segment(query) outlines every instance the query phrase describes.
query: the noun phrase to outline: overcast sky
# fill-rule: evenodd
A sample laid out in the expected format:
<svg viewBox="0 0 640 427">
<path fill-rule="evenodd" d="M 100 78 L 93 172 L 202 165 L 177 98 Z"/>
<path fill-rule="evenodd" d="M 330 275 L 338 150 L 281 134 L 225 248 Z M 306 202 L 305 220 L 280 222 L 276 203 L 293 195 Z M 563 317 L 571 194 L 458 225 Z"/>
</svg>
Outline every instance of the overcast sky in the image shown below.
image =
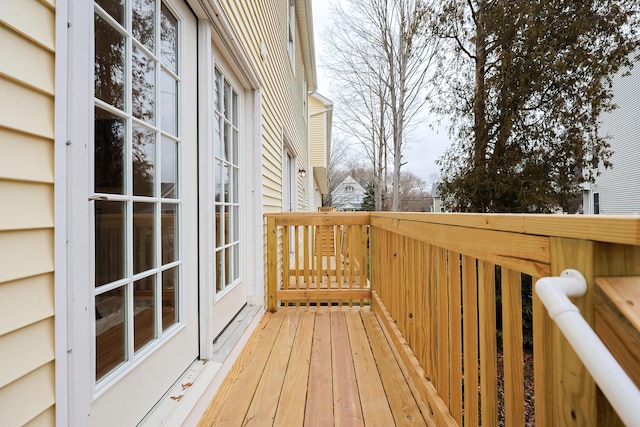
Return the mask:
<svg viewBox="0 0 640 427">
<path fill-rule="evenodd" d="M 405 149 L 404 160 L 407 164 L 403 167 L 421 177 L 429 184 L 430 176 L 439 171 L 434 161 L 442 155 L 450 143 L 445 127 L 441 126 L 436 132 L 429 127 L 429 120 L 425 111 L 425 118 L 418 126 L 414 133 L 413 139 Z M 329 98 L 333 98 L 330 88 L 331 75 L 326 73 L 323 67 L 323 58 L 330 52 L 325 52 L 323 36 L 324 28 L 331 24 L 331 5 L 337 0 L 312 0 L 312 6 L 318 85 L 318 92 Z"/>
</svg>

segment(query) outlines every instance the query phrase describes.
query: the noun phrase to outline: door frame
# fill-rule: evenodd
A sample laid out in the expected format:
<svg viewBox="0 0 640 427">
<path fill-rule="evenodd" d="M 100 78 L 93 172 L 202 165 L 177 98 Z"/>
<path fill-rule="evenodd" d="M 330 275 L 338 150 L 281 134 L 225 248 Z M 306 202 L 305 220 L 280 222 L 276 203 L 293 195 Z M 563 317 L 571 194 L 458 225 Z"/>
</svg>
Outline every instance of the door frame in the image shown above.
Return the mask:
<svg viewBox="0 0 640 427">
<path fill-rule="evenodd" d="M 70 179 L 68 175 L 73 168 L 86 167 L 89 147 L 87 143 L 93 136 L 89 118 L 93 109 L 93 68 L 87 60 L 93 51 L 86 41 L 92 39 L 93 3 L 82 0 L 60 0 L 56 6 L 56 36 L 55 77 L 56 81 L 55 118 L 56 132 L 55 139 L 55 220 L 56 372 L 56 422 L 60 425 L 85 425 L 93 399 L 93 386 L 90 376 L 92 339 L 92 322 L 74 322 L 75 313 L 81 313 L 91 307 L 94 292 L 75 283 L 91 281 L 90 269 L 82 267 L 72 261 L 86 258 L 85 245 L 76 244 L 91 233 L 88 214 L 79 215 L 73 207 L 86 200 L 87 191 L 86 184 L 76 179 Z M 251 64 L 218 3 L 199 0 L 184 0 L 198 20 L 198 93 L 209 92 L 212 82 L 201 77 L 214 72 L 211 57 L 212 40 L 226 49 L 227 60 L 245 87 L 246 126 L 253 133 L 245 139 L 250 142 L 252 164 L 247 164 L 247 181 L 252 183 L 249 201 L 245 207 L 252 212 L 249 224 L 256 235 L 263 236 L 262 165 L 262 83 L 258 74 Z M 206 302 L 211 295 L 211 289 L 202 278 L 203 268 L 199 268 L 199 341 L 200 359 L 211 358 L 213 339 L 209 325 L 210 315 Z M 264 304 L 264 275 L 261 269 L 247 269 L 247 300 L 249 304 Z M 205 124 L 211 112 L 207 97 L 198 97 L 198 141 L 207 141 L 210 130 Z M 262 266 L 263 244 L 245 244 L 241 258 L 256 260 L 251 265 Z M 197 250 L 202 253 L 203 238 Z"/>
<path fill-rule="evenodd" d="M 213 100 L 214 72 L 216 65 L 236 80 L 238 92 L 243 99 L 243 110 L 241 114 L 241 155 L 244 170 L 239 178 L 245 194 L 241 198 L 241 218 L 243 226 L 240 231 L 241 250 L 240 255 L 240 269 L 245 289 L 245 297 L 247 304 L 264 304 L 264 278 L 260 271 L 248 266 L 262 265 L 263 253 L 262 244 L 252 244 L 251 236 L 262 235 L 262 117 L 262 85 L 255 71 L 246 58 L 223 12 L 218 5 L 207 3 L 203 12 L 208 18 L 199 20 L 198 54 L 199 60 L 199 146 L 200 167 L 199 174 L 200 187 L 199 191 L 200 237 L 199 248 L 200 270 L 199 280 L 200 344 L 200 359 L 210 359 L 213 355 L 213 342 L 220 328 L 215 325 L 216 320 L 212 311 L 212 304 L 223 304 L 226 293 L 217 298 L 215 294 L 214 251 L 215 238 L 213 201 L 215 192 L 212 186 L 214 168 L 212 143 L 214 130 L 212 118 L 214 113 Z"/>
<path fill-rule="evenodd" d="M 93 318 L 94 290 L 89 284 L 93 282 L 93 265 L 91 259 L 93 236 L 92 220 L 93 210 L 87 198 L 92 192 L 93 179 L 84 179 L 93 175 L 93 114 L 94 108 L 93 41 L 94 1 L 68 0 L 65 4 L 68 8 L 57 9 L 57 29 L 67 34 L 65 47 L 55 61 L 66 62 L 57 70 L 56 80 L 66 82 L 56 89 L 65 91 L 60 98 L 65 104 L 56 104 L 56 122 L 65 133 L 64 156 L 55 166 L 64 179 L 56 182 L 56 188 L 65 183 L 64 193 L 57 193 L 56 206 L 64 205 L 66 210 L 56 211 L 56 218 L 66 226 L 55 232 L 64 232 L 64 246 L 56 243 L 56 259 L 64 260 L 64 266 L 56 276 L 56 319 L 65 318 L 65 334 L 56 337 L 57 356 L 64 350 L 64 355 L 56 360 L 65 362 L 56 381 L 56 402 L 61 404 L 61 417 L 56 416 L 60 425 L 86 425 L 95 405 L 107 391 L 122 387 L 122 380 L 139 377 L 142 364 L 157 363 L 169 353 L 166 343 L 174 345 L 176 339 L 183 341 L 187 338 L 184 334 L 185 325 L 180 325 L 168 333 L 165 340 L 98 387 L 94 378 L 95 348 L 95 335 Z M 198 357 L 199 346 L 198 287 L 193 283 L 191 315 L 186 311 L 184 297 L 177 301 L 183 323 L 186 319 L 194 337 L 188 351 L 193 351 L 193 359 Z M 189 215 L 198 216 L 198 191 L 194 189 L 181 194 L 180 220 L 183 224 L 185 200 L 191 205 Z M 187 267 L 198 280 L 197 244 L 190 255 L 183 259 L 180 280 L 184 280 Z M 171 0 L 188 15 L 193 25 L 190 31 L 196 41 L 198 20 L 186 0 Z M 197 89 L 192 87 L 193 108 L 198 108 Z M 169 379 L 174 382 L 189 364 L 176 368 L 176 377 Z M 180 147 L 182 166 L 186 163 L 185 147 Z M 197 144 L 198 134 L 194 129 L 190 143 Z M 199 61 L 197 49 L 194 45 L 191 58 Z M 181 100 L 177 111 L 185 112 Z M 179 253 L 184 254 L 185 245 L 181 243 Z M 193 149 L 193 158 L 197 158 L 197 145 Z M 188 66 L 192 73 L 196 76 L 198 70 Z M 158 390 L 158 398 L 167 390 Z M 146 406 L 140 410 L 149 411 L 152 406 Z M 179 234 L 186 230 L 181 223 Z M 197 180 L 197 171 L 190 173 Z M 66 283 L 60 283 L 60 277 L 64 277 Z M 193 234 L 197 236 L 197 229 L 193 228 Z"/>
</svg>

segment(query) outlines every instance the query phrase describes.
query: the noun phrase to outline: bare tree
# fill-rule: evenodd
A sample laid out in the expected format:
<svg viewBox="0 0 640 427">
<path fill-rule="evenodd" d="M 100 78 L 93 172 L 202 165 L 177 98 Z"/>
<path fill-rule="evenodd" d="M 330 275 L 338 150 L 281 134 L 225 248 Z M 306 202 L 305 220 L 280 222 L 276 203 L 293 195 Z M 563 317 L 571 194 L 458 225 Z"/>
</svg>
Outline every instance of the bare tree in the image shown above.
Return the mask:
<svg viewBox="0 0 640 427">
<path fill-rule="evenodd" d="M 366 21 L 352 20 L 349 14 L 343 9 L 337 7 L 333 25 L 326 34 L 327 39 L 332 48 L 332 55 L 326 55 L 329 59 L 327 67 L 334 73 L 334 103 L 336 111 L 336 124 L 343 132 L 359 143 L 372 167 L 374 178 L 375 204 L 376 210 L 382 210 L 382 195 L 386 185 L 388 149 L 388 141 L 391 137 L 388 123 L 387 86 L 381 77 L 384 71 L 384 64 L 375 57 L 370 56 L 370 48 L 366 45 L 367 35 L 370 31 Z"/>
<path fill-rule="evenodd" d="M 432 16 L 430 0 L 350 0 L 346 8 L 336 7 L 334 11 L 334 22 L 326 37 L 331 49 L 328 68 L 333 72 L 337 83 L 336 88 L 337 121 L 342 130 L 360 141 L 374 169 L 375 204 L 378 211 L 382 206 L 382 189 L 386 187 L 385 181 L 388 155 L 393 156 L 392 201 L 392 210 L 399 210 L 400 171 L 403 164 L 402 153 L 407 141 L 406 132 L 428 98 L 425 88 L 426 81 L 433 73 L 439 40 L 429 36 L 426 21 Z"/>
<path fill-rule="evenodd" d="M 328 190 L 328 194 L 324 195 L 323 200 L 323 206 L 330 206 L 332 203 L 331 194 L 337 185 L 344 180 L 349 173 L 348 170 L 348 165 L 350 164 L 351 146 L 348 141 L 344 136 L 334 136 L 331 142 L 330 156 L 327 170 Z"/>
</svg>

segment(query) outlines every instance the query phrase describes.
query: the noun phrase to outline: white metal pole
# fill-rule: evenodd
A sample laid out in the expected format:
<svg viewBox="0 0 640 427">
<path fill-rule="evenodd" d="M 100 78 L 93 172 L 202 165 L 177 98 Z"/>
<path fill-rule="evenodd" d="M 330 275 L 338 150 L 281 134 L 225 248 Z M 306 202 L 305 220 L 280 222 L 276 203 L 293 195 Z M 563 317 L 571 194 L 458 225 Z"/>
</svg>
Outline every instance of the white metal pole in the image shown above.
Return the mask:
<svg viewBox="0 0 640 427">
<path fill-rule="evenodd" d="M 550 316 L 556 323 L 621 419 L 628 426 L 640 426 L 640 391 L 629 377 L 582 316 L 576 306 L 569 300 L 568 296 L 575 297 L 585 295 L 587 288 L 586 281 L 580 272 L 571 268 L 563 271 L 560 277 L 546 277 L 537 281 L 535 287 L 536 292 L 547 309 Z"/>
</svg>

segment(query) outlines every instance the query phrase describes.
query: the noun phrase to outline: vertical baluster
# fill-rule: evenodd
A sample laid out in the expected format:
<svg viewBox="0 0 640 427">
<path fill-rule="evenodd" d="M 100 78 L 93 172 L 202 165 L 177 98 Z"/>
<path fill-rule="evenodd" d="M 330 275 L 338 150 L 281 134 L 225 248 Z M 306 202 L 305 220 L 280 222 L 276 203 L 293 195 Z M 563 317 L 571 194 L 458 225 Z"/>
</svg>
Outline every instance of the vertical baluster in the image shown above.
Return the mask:
<svg viewBox="0 0 640 427">
<path fill-rule="evenodd" d="M 460 275 L 461 271 L 460 260 L 460 254 L 449 250 L 447 263 L 448 273 L 449 332 L 450 352 L 449 356 L 450 364 L 450 399 L 449 406 L 451 414 L 459 425 L 462 425 L 462 401 L 463 397 L 462 390 L 463 385 L 462 382 L 462 316 L 461 309 L 462 305 L 461 294 L 461 286 Z"/>
<path fill-rule="evenodd" d="M 479 280 L 479 309 L 480 343 L 481 387 L 481 426 L 493 427 L 497 426 L 497 383 L 496 322 L 495 289 L 495 265 L 484 261 L 480 261 L 478 274 Z"/>
<path fill-rule="evenodd" d="M 524 404 L 523 342 L 522 325 L 522 315 L 521 276 L 519 272 L 503 268 L 501 284 L 502 298 L 502 310 L 504 385 L 505 413 L 505 425 L 524 425 L 525 421 Z"/>
<path fill-rule="evenodd" d="M 289 225 L 282 226 L 282 240 L 283 254 L 282 258 L 283 268 L 283 289 L 288 290 L 290 286 L 290 263 L 291 259 L 290 248 L 290 242 Z M 282 304 L 286 307 L 289 303 L 289 301 L 283 299 Z"/>
<path fill-rule="evenodd" d="M 478 329 L 477 304 L 476 259 L 465 255 L 462 258 L 462 270 L 463 316 L 464 380 L 464 425 L 475 426 L 479 425 L 478 414 Z"/>
<path fill-rule="evenodd" d="M 446 404 L 449 402 L 449 346 L 449 309 L 447 301 L 448 297 L 447 292 L 447 255 L 446 250 L 442 248 L 437 248 L 437 279 L 436 284 L 437 306 L 437 317 L 438 321 L 437 334 L 437 362 L 438 382 L 439 386 L 438 390 Z"/>
</svg>

